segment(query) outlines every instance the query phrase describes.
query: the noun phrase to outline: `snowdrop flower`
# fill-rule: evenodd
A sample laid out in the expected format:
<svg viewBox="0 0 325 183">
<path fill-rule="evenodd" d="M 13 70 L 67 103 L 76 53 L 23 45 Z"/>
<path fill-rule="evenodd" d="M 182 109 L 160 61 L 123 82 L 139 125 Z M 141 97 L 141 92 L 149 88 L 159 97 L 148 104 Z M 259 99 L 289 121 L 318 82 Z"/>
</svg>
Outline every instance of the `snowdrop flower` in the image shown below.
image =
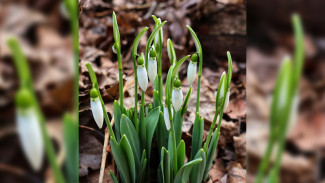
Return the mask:
<svg viewBox="0 0 325 183">
<path fill-rule="evenodd" d="M 193 82 L 195 78 L 197 70 L 197 59 L 198 55 L 196 53 L 192 55 L 191 60 L 188 66 L 187 74 L 188 84 L 191 85 L 192 85 Z"/>
<path fill-rule="evenodd" d="M 17 129 L 19 137 L 22 147 L 24 153 L 33 169 L 36 171 L 40 170 L 42 164 L 44 152 L 44 144 L 39 120 L 35 109 L 32 105 L 32 100 L 30 92 L 26 89 L 21 89 L 16 96 L 16 103 L 17 107 L 16 114 Z"/>
<path fill-rule="evenodd" d="M 98 127 L 102 129 L 104 117 L 102 106 L 99 97 L 99 95 L 96 88 L 92 88 L 90 92 L 90 97 L 91 97 L 90 101 L 92 113 L 95 121 Z"/>
<path fill-rule="evenodd" d="M 117 54 L 116 43 L 114 43 L 112 47 L 112 51 L 116 54 Z"/>
<path fill-rule="evenodd" d="M 157 75 L 157 68 L 156 53 L 154 49 L 155 48 L 151 49 L 150 53 L 149 54 L 148 69 L 148 74 L 150 82 L 152 82 L 153 83 Z"/>
<path fill-rule="evenodd" d="M 165 123 L 167 130 L 170 130 L 171 126 L 170 127 L 170 122 L 168 108 L 165 104 L 164 111 L 164 117 Z M 173 109 L 171 112 L 171 113 L 173 117 Z"/>
<path fill-rule="evenodd" d="M 183 101 L 183 94 L 181 90 L 181 82 L 178 78 L 174 83 L 174 88 L 172 92 L 172 103 L 175 110 L 176 111 L 177 111 L 181 108 Z"/>
<path fill-rule="evenodd" d="M 226 96 L 225 96 L 224 91 L 225 93 L 225 89 L 227 85 L 227 82 L 226 75 L 225 71 L 224 71 L 221 76 L 220 81 L 218 87 L 216 102 L 216 109 L 217 111 L 221 110 L 221 108 L 222 102 L 224 98 L 225 97 L 226 97 L 225 102 L 223 108 L 223 110 L 224 112 L 227 107 L 229 102 L 229 97 L 228 95 L 228 100 L 227 97 L 229 91 L 229 95 L 230 95 L 230 94 L 229 90 L 226 94 Z"/>
<path fill-rule="evenodd" d="M 230 94 L 230 90 L 229 88 L 226 94 L 226 97 L 224 105 L 224 112 L 227 108 L 229 103 Z"/>
<path fill-rule="evenodd" d="M 146 69 L 144 66 L 144 60 L 143 58 L 139 56 L 137 59 L 137 68 L 138 82 L 142 91 L 146 91 L 147 90 L 148 82 L 147 70 Z"/>
</svg>

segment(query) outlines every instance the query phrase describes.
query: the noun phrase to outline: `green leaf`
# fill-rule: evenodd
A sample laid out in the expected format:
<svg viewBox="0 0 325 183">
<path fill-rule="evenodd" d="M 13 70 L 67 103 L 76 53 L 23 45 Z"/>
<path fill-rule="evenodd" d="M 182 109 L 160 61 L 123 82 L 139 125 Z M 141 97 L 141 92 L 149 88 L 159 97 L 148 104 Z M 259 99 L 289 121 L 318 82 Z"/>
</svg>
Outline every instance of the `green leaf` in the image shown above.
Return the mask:
<svg viewBox="0 0 325 183">
<path fill-rule="evenodd" d="M 138 177 L 138 181 L 136 181 L 140 183 L 146 181 L 144 180 L 145 178 L 145 172 L 147 164 L 146 152 L 147 151 L 143 150 L 141 161 L 141 163 L 139 164 L 141 164 L 139 173 Z"/>
<path fill-rule="evenodd" d="M 191 155 L 190 159 L 192 160 L 201 147 L 202 146 L 203 132 L 204 122 L 203 118 L 200 118 L 199 113 L 197 113 L 195 119 L 194 125 L 193 127 L 192 142 L 192 146 Z"/>
<path fill-rule="evenodd" d="M 213 143 L 210 143 L 209 148 L 207 154 L 207 158 L 206 165 L 204 173 L 204 179 L 207 180 L 210 168 L 211 168 L 212 163 L 214 154 L 215 154 L 216 148 L 217 146 L 220 133 L 217 133 L 217 131 L 214 132 L 211 142 Z"/>
<path fill-rule="evenodd" d="M 169 133 L 168 132 L 165 125 L 163 113 L 164 112 L 160 111 L 158 123 L 156 131 L 156 137 L 158 148 L 159 149 L 161 149 L 163 147 L 167 147 L 168 145 L 168 137 Z"/>
<path fill-rule="evenodd" d="M 169 38 L 167 41 L 167 48 L 168 56 L 171 62 L 171 65 L 175 65 L 176 63 L 176 58 L 177 60 L 176 55 L 176 53 L 172 42 Z"/>
<path fill-rule="evenodd" d="M 178 153 L 173 151 L 174 150 L 173 145 L 173 138 L 172 133 L 173 132 L 169 131 L 168 146 L 168 150 L 170 157 L 170 162 L 173 162 L 174 164 L 174 153 Z M 171 167 L 171 172 L 175 169 L 173 165 L 173 163 Z"/>
<path fill-rule="evenodd" d="M 193 30 L 188 24 L 187 27 L 191 34 L 193 38 L 193 40 L 195 44 L 197 52 L 199 55 L 199 69 L 198 76 L 201 76 L 202 74 L 202 68 L 203 58 L 202 47 L 199 40 L 197 36 Z"/>
<path fill-rule="evenodd" d="M 191 86 L 188 91 L 184 100 L 182 107 L 182 115 L 183 117 L 186 112 L 188 107 L 190 96 L 191 96 L 192 86 Z"/>
<path fill-rule="evenodd" d="M 176 144 L 179 144 L 181 140 L 182 132 L 183 117 L 182 112 L 182 107 L 181 109 L 174 113 L 173 120 L 175 132 Z"/>
<path fill-rule="evenodd" d="M 71 115 L 69 114 L 65 114 L 64 119 L 64 129 L 63 127 L 64 133 L 64 142 L 66 155 L 66 159 L 67 163 L 66 162 L 68 177 L 69 175 L 69 182 L 78 182 L 79 173 L 78 172 L 79 161 L 78 154 L 79 154 L 78 149 L 78 141 L 79 143 L 78 136 L 78 132 L 79 128 L 78 127 L 78 123 L 73 120 Z"/>
<path fill-rule="evenodd" d="M 140 105 L 140 116 L 139 125 L 138 134 L 140 142 L 141 151 L 143 151 L 146 147 L 146 127 L 145 116 L 144 112 L 145 114 L 145 109 L 143 105 Z"/>
<path fill-rule="evenodd" d="M 126 136 L 128 139 L 131 147 L 134 154 L 134 156 L 136 168 L 139 168 L 140 164 L 140 144 L 139 139 L 137 135 L 135 127 L 134 127 L 132 122 L 128 117 L 123 114 L 121 118 L 120 125 L 121 136 L 122 135 L 126 135 Z"/>
<path fill-rule="evenodd" d="M 202 162 L 193 166 L 190 176 L 190 182 L 193 183 L 200 183 L 204 180 L 203 179 L 206 163 L 206 152 L 201 148 L 196 155 L 194 159 L 202 158 Z"/>
<path fill-rule="evenodd" d="M 177 163 L 179 168 L 183 166 L 185 162 L 185 144 L 184 140 L 180 140 L 182 141 L 178 144 L 177 151 Z"/>
<path fill-rule="evenodd" d="M 168 151 L 163 147 L 161 151 L 161 169 L 163 181 L 164 183 L 168 183 L 172 182 L 169 180 L 171 179 L 170 174 L 171 170 L 170 169 L 170 156 Z"/>
<path fill-rule="evenodd" d="M 115 120 L 114 124 L 115 130 L 117 141 L 119 141 L 121 137 L 120 127 L 121 111 L 120 107 L 117 101 L 115 99 L 113 107 L 114 115 L 114 120 Z"/>
<path fill-rule="evenodd" d="M 128 162 L 128 166 L 130 170 L 131 174 L 131 179 L 133 183 L 135 183 L 136 179 L 136 175 L 135 164 L 133 153 L 129 142 L 127 137 L 125 136 L 127 135 L 123 135 L 121 139 L 120 144 L 119 144 L 121 148 L 124 152 L 126 156 Z M 115 160 L 116 162 L 116 159 Z"/>
<path fill-rule="evenodd" d="M 149 112 L 145 119 L 146 126 L 147 144 L 147 150 L 148 154 L 147 156 L 150 161 L 151 146 L 152 142 L 152 140 L 153 136 L 156 129 L 157 124 L 158 122 L 160 111 L 160 107 L 158 107 Z"/>
<path fill-rule="evenodd" d="M 226 95 L 227 90 L 226 81 L 227 83 L 226 78 L 226 74 L 222 74 L 222 76 L 221 76 L 217 91 L 216 100 L 216 111 L 220 111 L 223 107 L 223 102 Z M 218 99 L 221 97 L 219 97 L 221 94 L 221 88 L 224 87 L 224 92 L 223 97 L 221 101 Z"/>
<path fill-rule="evenodd" d="M 119 171 L 120 177 L 122 181 L 122 182 L 127 183 L 131 182 L 131 173 L 130 171 L 127 157 L 123 150 L 117 142 L 115 138 L 113 137 L 111 137 L 110 143 L 115 162 Z"/>
<path fill-rule="evenodd" d="M 174 182 L 181 183 L 187 183 L 193 166 L 200 163 L 201 161 L 202 163 L 202 158 L 197 158 L 199 159 L 195 159 L 187 163 L 180 168 L 174 179 Z"/>
<path fill-rule="evenodd" d="M 110 171 L 110 175 L 113 182 L 114 183 L 119 183 L 116 177 L 112 171 L 111 169 Z"/>
</svg>

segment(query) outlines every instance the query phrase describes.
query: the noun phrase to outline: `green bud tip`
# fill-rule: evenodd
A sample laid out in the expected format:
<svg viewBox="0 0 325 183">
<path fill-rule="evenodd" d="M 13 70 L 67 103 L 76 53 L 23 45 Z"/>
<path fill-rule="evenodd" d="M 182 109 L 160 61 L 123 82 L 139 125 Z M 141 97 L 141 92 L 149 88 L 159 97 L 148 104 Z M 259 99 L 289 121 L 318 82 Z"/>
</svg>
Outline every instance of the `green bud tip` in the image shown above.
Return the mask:
<svg viewBox="0 0 325 183">
<path fill-rule="evenodd" d="M 99 96 L 98 92 L 96 88 L 92 88 L 90 91 L 90 97 L 93 98 L 97 98 Z"/>
<path fill-rule="evenodd" d="M 179 88 L 181 85 L 181 81 L 179 79 L 175 79 L 177 80 L 174 82 L 174 87 Z"/>
<path fill-rule="evenodd" d="M 23 88 L 19 90 L 16 94 L 15 100 L 16 104 L 19 108 L 23 108 L 25 109 L 31 106 L 33 102 L 32 101 L 32 96 L 29 90 L 25 88 Z"/>
<path fill-rule="evenodd" d="M 156 57 L 156 51 L 153 49 L 151 49 L 150 52 L 150 57 Z"/>
<path fill-rule="evenodd" d="M 192 55 L 191 60 L 193 62 L 197 62 L 198 55 L 196 54 L 198 53 L 196 53 Z"/>
<path fill-rule="evenodd" d="M 143 65 L 144 63 L 144 62 L 143 58 L 139 56 L 137 59 L 137 64 L 139 65 Z"/>
</svg>

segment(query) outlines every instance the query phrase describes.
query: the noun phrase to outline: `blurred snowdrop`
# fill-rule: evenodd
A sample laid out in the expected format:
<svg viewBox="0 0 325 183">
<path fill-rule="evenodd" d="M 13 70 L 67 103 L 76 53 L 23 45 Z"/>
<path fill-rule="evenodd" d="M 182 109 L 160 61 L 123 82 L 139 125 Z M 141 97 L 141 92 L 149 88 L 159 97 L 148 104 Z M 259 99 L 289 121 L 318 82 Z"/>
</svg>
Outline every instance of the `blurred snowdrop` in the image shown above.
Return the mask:
<svg viewBox="0 0 325 183">
<path fill-rule="evenodd" d="M 117 53 L 116 44 L 117 43 L 113 44 L 112 49 L 112 50 L 116 55 Z"/>
<path fill-rule="evenodd" d="M 167 130 L 170 130 L 171 126 L 170 125 L 170 118 L 168 110 L 168 108 L 165 104 L 164 111 L 164 117 L 165 123 Z M 171 113 L 173 117 L 173 110 L 171 110 Z"/>
<path fill-rule="evenodd" d="M 147 89 L 148 84 L 148 80 L 147 71 L 144 65 L 144 60 L 143 58 L 139 56 L 137 59 L 137 68 L 138 82 L 140 86 L 140 88 L 144 91 L 148 90 Z"/>
<path fill-rule="evenodd" d="M 174 87 L 172 93 L 172 103 L 175 110 L 176 111 L 177 111 L 181 108 L 183 101 L 183 94 L 181 88 L 181 82 L 178 78 L 174 83 Z"/>
<path fill-rule="evenodd" d="M 90 101 L 92 113 L 95 121 L 98 127 L 102 129 L 104 117 L 101 103 L 99 97 L 99 95 L 96 89 L 97 88 L 92 88 L 90 92 L 90 97 L 91 97 Z"/>
<path fill-rule="evenodd" d="M 193 82 L 195 78 L 197 70 L 197 59 L 198 55 L 196 53 L 192 55 L 191 60 L 188 66 L 187 74 L 188 84 L 191 85 L 192 85 Z"/>
<path fill-rule="evenodd" d="M 16 104 L 17 108 L 16 113 L 17 129 L 18 133 L 21 143 L 23 151 L 33 169 L 36 171 L 40 170 L 42 164 L 44 151 L 44 144 L 39 120 L 35 109 L 32 104 L 32 100 L 30 92 L 26 89 L 21 89 L 16 96 Z"/>
</svg>

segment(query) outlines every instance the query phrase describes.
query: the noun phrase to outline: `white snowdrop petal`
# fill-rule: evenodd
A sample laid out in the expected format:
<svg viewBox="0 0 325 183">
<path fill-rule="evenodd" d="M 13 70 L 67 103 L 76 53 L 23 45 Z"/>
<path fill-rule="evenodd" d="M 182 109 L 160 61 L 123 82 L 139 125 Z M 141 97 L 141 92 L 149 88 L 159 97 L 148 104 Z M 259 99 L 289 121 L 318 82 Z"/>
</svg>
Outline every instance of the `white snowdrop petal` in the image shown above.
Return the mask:
<svg viewBox="0 0 325 183">
<path fill-rule="evenodd" d="M 170 122 L 168 108 L 166 107 L 164 107 L 164 117 L 165 123 L 167 130 L 170 130 Z"/>
<path fill-rule="evenodd" d="M 299 98 L 297 94 L 296 94 L 293 99 L 290 113 L 289 120 L 289 133 L 292 130 L 296 123 L 298 114 L 299 102 Z"/>
<path fill-rule="evenodd" d="M 195 78 L 197 70 L 197 63 L 195 62 L 190 61 L 189 66 L 188 64 L 187 76 L 188 84 L 191 85 L 192 85 L 193 82 Z"/>
<path fill-rule="evenodd" d="M 148 90 L 147 89 L 148 83 L 148 78 L 146 68 L 141 66 L 138 66 L 137 68 L 138 82 L 140 86 L 140 88 L 144 91 Z"/>
<path fill-rule="evenodd" d="M 99 99 L 99 97 L 98 97 L 94 99 L 91 98 L 90 100 L 91 104 L 91 108 L 94 119 L 99 128 L 102 128 L 103 124 L 104 116 L 102 107 L 101 103 Z"/>
<path fill-rule="evenodd" d="M 183 101 L 183 94 L 180 88 L 174 88 L 172 92 L 172 100 L 173 106 L 175 110 L 176 111 L 177 111 L 181 108 Z"/>
<path fill-rule="evenodd" d="M 219 97 L 219 101 L 220 99 L 221 101 L 224 96 L 225 84 L 223 83 L 222 86 L 217 86 L 220 87 L 221 87 Z M 224 74 L 225 76 L 225 70 L 222 74 L 221 79 L 223 76 Z M 227 82 L 225 77 L 225 80 L 223 82 Z"/>
<path fill-rule="evenodd" d="M 156 59 L 152 58 L 149 57 L 148 66 L 148 74 L 150 82 L 152 82 L 153 83 L 156 77 L 157 73 L 157 63 Z"/>
<path fill-rule="evenodd" d="M 16 118 L 17 122 L 17 129 L 22 147 L 24 153 L 33 169 L 36 171 L 40 170 L 42 164 L 44 152 L 44 144 L 42 136 L 41 128 L 37 117 L 36 112 L 33 108 L 22 111 L 18 110 L 17 109 L 17 114 Z"/>
<path fill-rule="evenodd" d="M 114 44 L 112 47 L 112 51 L 116 54 L 117 54 L 117 51 L 115 47 L 114 48 Z"/>
<path fill-rule="evenodd" d="M 227 108 L 229 103 L 230 91 L 228 90 L 226 94 L 226 97 L 224 105 L 224 110 L 225 112 Z"/>
</svg>

